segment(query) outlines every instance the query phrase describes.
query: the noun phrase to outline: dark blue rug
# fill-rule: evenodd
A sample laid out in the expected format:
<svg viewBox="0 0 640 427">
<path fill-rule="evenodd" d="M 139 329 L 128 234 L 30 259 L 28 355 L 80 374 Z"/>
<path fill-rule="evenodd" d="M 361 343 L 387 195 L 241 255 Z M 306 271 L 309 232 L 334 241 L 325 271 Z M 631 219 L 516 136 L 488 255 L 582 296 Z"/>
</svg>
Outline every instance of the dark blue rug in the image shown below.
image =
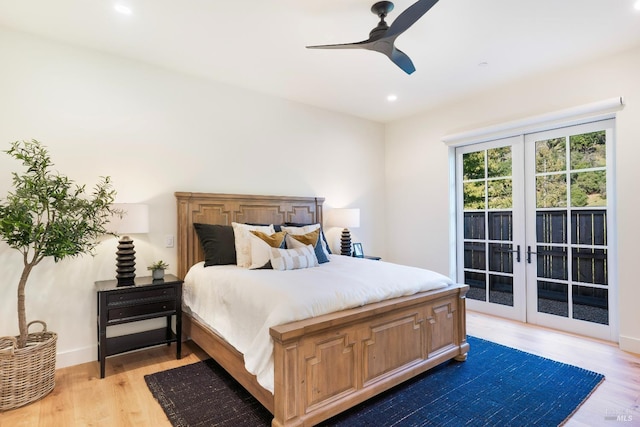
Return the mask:
<svg viewBox="0 0 640 427">
<path fill-rule="evenodd" d="M 361 404 L 325 422 L 322 426 L 403 426 L 557 426 L 565 422 L 604 379 L 603 375 L 547 359 L 477 338 L 468 337 L 471 348 L 467 362 L 450 361 Z M 212 360 L 205 361 L 145 376 L 146 383 L 174 426 L 269 426 L 273 416 Z"/>
</svg>

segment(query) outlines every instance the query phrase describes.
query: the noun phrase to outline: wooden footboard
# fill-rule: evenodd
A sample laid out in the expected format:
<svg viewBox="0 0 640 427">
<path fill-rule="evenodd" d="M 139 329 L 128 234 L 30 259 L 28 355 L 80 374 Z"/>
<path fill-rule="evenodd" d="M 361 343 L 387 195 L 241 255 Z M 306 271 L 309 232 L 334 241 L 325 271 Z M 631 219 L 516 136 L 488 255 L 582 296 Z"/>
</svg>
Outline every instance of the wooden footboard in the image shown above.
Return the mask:
<svg viewBox="0 0 640 427">
<path fill-rule="evenodd" d="M 190 337 L 219 363 L 274 415 L 273 426 L 312 426 L 449 359 L 465 360 L 469 346 L 466 341 L 465 300 L 468 285 L 455 285 L 444 289 L 382 302 L 271 328 L 271 335 L 274 341 L 275 389 L 273 394 L 261 387 L 253 376 L 245 370 L 243 356 L 204 325 L 186 315 L 183 322 L 185 335 Z"/>
<path fill-rule="evenodd" d="M 393 300 L 271 328 L 271 335 L 275 341 L 274 355 L 275 365 L 274 426 L 314 425 L 449 359 L 465 360 L 468 349 L 465 327 L 465 295 L 468 289 L 466 285 L 450 287 L 443 291 L 437 291 Z"/>
</svg>

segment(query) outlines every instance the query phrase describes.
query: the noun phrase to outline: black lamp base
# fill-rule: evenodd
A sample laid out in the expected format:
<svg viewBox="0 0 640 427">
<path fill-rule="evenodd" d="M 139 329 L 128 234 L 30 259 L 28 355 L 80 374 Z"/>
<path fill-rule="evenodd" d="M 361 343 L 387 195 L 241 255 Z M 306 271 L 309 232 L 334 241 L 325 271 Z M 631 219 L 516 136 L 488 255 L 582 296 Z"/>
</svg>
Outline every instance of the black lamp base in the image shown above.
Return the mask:
<svg viewBox="0 0 640 427">
<path fill-rule="evenodd" d="M 349 230 L 346 228 L 344 228 L 341 235 L 341 255 L 351 256 L 352 251 L 351 238 Z"/>
<path fill-rule="evenodd" d="M 119 286 L 129 286 L 135 284 L 135 253 L 133 241 L 129 236 L 123 236 L 120 240 L 118 246 L 116 261 L 116 278 Z"/>
</svg>

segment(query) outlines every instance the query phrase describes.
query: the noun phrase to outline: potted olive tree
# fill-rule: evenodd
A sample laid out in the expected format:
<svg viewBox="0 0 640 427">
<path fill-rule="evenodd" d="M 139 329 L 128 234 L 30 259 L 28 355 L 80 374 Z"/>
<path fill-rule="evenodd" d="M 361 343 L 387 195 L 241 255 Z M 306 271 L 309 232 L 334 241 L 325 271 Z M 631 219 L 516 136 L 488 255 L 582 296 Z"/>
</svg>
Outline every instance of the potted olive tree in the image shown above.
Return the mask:
<svg viewBox="0 0 640 427">
<path fill-rule="evenodd" d="M 102 177 L 90 195 L 85 194 L 85 186 L 76 185 L 72 180 L 52 170 L 53 164 L 46 148 L 37 141 L 15 141 L 5 153 L 22 162 L 26 170 L 21 174 L 14 172 L 12 181 L 14 189 L 8 193 L 4 200 L 0 199 L 0 238 L 22 254 L 23 268 L 17 287 L 17 303 L 19 336 L 0 338 L 0 392 L 0 411 L 24 405 L 43 397 L 53 389 L 55 372 L 55 345 L 58 335 L 46 332 L 46 323 L 40 333 L 30 333 L 25 308 L 25 290 L 31 271 L 44 259 L 51 256 L 56 263 L 62 259 L 92 252 L 102 235 L 109 234 L 105 228 L 111 214 L 110 205 L 116 196 L 108 177 Z M 51 359 L 51 353 L 54 360 L 42 360 L 42 356 Z"/>
</svg>

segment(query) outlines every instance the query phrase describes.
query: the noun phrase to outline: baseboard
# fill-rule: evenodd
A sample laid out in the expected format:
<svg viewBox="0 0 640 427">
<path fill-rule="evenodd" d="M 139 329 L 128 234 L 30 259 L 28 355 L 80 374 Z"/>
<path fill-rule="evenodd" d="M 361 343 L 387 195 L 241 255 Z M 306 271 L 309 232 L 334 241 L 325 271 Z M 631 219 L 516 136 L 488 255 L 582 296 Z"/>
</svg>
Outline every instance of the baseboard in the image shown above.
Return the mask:
<svg viewBox="0 0 640 427">
<path fill-rule="evenodd" d="M 57 369 L 81 364 L 96 361 L 98 360 L 97 353 L 97 339 L 94 345 L 61 352 L 57 352 L 56 367 Z M 107 338 L 113 336 L 134 333 L 156 328 L 164 327 L 166 325 L 164 317 L 156 319 L 150 319 L 132 323 L 110 326 L 107 334 Z"/>
<path fill-rule="evenodd" d="M 619 346 L 621 350 L 638 354 L 640 354 L 640 339 L 626 336 L 620 335 L 619 340 Z"/>
<path fill-rule="evenodd" d="M 62 352 L 57 353 L 56 364 L 56 369 L 58 369 L 81 364 L 94 361 L 97 361 L 97 346 L 92 346 L 88 347 Z"/>
</svg>

